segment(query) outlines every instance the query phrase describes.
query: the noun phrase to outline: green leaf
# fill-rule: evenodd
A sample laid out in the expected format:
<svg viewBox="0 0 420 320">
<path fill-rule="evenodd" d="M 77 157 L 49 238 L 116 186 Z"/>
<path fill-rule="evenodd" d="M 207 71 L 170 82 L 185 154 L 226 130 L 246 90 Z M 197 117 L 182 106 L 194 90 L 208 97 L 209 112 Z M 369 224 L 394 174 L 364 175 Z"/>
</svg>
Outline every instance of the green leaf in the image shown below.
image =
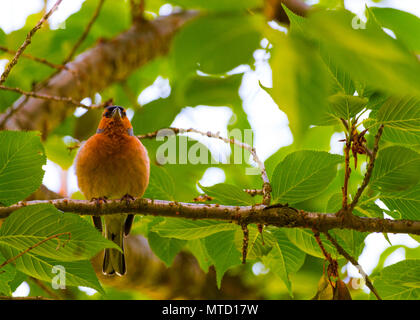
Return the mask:
<svg viewBox="0 0 420 320">
<path fill-rule="evenodd" d="M 157 233 L 153 232 L 149 232 L 148 237 L 148 242 L 153 252 L 164 262 L 167 267 L 171 266 L 172 262 L 175 257 L 181 250 L 183 248 L 187 241 L 173 238 L 168 238 L 160 237 Z"/>
<path fill-rule="evenodd" d="M 9 282 L 9 286 L 10 286 L 12 292 L 16 291 L 16 290 L 22 283 L 28 279 L 28 275 L 27 275 L 22 272 L 21 272 L 15 268 L 15 277 Z"/>
<path fill-rule="evenodd" d="M 65 142 L 62 137 L 55 135 L 50 135 L 44 145 L 46 154 L 48 159 L 54 162 L 59 165 L 63 170 L 68 170 L 73 163 L 74 158 L 77 151 L 68 149 L 71 144 Z"/>
<path fill-rule="evenodd" d="M 267 267 L 282 280 L 285 284 L 291 297 L 293 297 L 292 287 L 292 283 L 290 279 L 290 275 L 297 272 L 303 264 L 305 259 L 305 253 L 290 242 L 283 230 L 279 229 L 273 229 L 271 232 L 274 238 L 273 248 L 267 255 L 262 257 L 263 264 Z"/>
<path fill-rule="evenodd" d="M 257 260 L 265 256 L 272 250 L 273 246 L 276 242 L 271 232 L 267 232 L 267 228 L 263 229 L 264 246 L 261 235 L 256 226 L 251 224 L 252 225 L 248 225 L 248 233 L 249 237 L 247 255 L 247 261 L 252 260 Z M 237 250 L 242 251 L 243 245 L 243 240 L 244 238 L 242 229 L 237 229 L 235 236 L 235 243 Z"/>
<path fill-rule="evenodd" d="M 310 125 L 318 122 L 323 111 L 327 109 L 327 99 L 330 81 L 330 76 L 324 63 L 321 59 L 317 46 L 301 37 L 287 37 L 280 33 L 276 33 L 270 40 L 273 44 L 273 55 L 271 65 L 273 72 L 273 93 L 272 97 L 281 110 L 287 114 L 290 126 L 295 140 L 300 141 L 304 132 L 308 130 Z"/>
<path fill-rule="evenodd" d="M 51 204 L 37 204 L 39 205 L 27 206 L 15 211 L 5 220 L 0 229 L 0 244 L 2 247 L 6 246 L 20 252 L 38 244 L 50 237 L 65 232 L 70 232 L 70 235 L 64 234 L 58 237 L 44 242 L 25 254 L 30 256 L 34 255 L 38 255 L 52 259 L 63 261 L 72 261 L 89 259 L 102 249 L 107 248 L 119 248 L 116 244 L 106 239 L 92 226 L 78 215 L 71 213 L 63 213 L 59 211 Z"/>
<path fill-rule="evenodd" d="M 354 82 L 351 77 L 349 73 L 345 71 L 336 64 L 331 58 L 329 53 L 321 46 L 321 56 L 324 62 L 327 66 L 331 76 L 332 76 L 333 81 L 332 85 L 331 92 L 336 92 L 345 94 L 349 95 L 353 95 L 355 93 L 356 87 Z"/>
<path fill-rule="evenodd" d="M 296 14 L 292 11 L 285 5 L 282 3 L 281 5 L 286 14 L 289 19 L 290 23 L 290 33 L 303 33 L 304 31 L 304 26 L 307 22 L 306 23 L 307 19 L 303 17 Z"/>
<path fill-rule="evenodd" d="M 241 263 L 240 256 L 241 256 L 240 252 L 236 248 L 234 239 L 235 237 L 235 230 L 231 230 L 227 231 L 224 231 L 213 234 L 205 238 L 205 245 L 208 253 L 216 270 L 217 287 L 220 288 L 222 279 L 225 272 L 231 267 L 237 265 Z"/>
<path fill-rule="evenodd" d="M 289 240 L 297 247 L 304 252 L 310 255 L 323 259 L 325 258 L 315 239 L 314 234 L 311 230 L 307 229 L 291 228 L 286 228 L 283 230 Z M 328 241 L 323 234 L 320 234 L 321 240 L 327 252 L 335 252 L 335 249 Z"/>
<path fill-rule="evenodd" d="M 199 187 L 209 196 L 213 197 L 215 202 L 218 203 L 227 205 L 231 205 L 246 206 L 255 204 L 254 198 L 237 186 L 224 183 L 220 183 L 209 187 L 205 187 L 199 184 Z"/>
<path fill-rule="evenodd" d="M 369 198 L 367 195 L 362 195 L 355 208 L 353 213 L 358 216 L 374 217 L 379 218 L 383 218 L 383 210 L 373 202 L 378 198 L 376 197 Z M 329 199 L 326 207 L 324 212 L 331 213 L 335 213 L 339 211 L 342 207 L 342 193 L 334 193 Z"/>
<path fill-rule="evenodd" d="M 398 214 L 397 217 L 400 219 L 405 219 L 420 220 L 420 184 L 418 184 L 410 189 L 398 192 L 381 193 L 380 198 L 391 211 L 396 210 Z"/>
<path fill-rule="evenodd" d="M 12 293 L 11 286 L 10 288 L 9 282 L 11 282 L 14 278 L 16 274 L 16 268 L 14 268 L 12 264 L 8 264 L 0 268 L 0 294 L 6 295 L 10 296 Z M 6 260 L 0 252 L 0 266 L 3 262 L 7 261 Z"/>
<path fill-rule="evenodd" d="M 338 243 L 353 257 L 358 258 L 362 252 L 365 245 L 364 241 L 369 233 L 365 232 L 360 232 L 353 230 L 343 229 L 341 230 L 334 230 L 329 232 L 332 237 L 335 238 Z"/>
<path fill-rule="evenodd" d="M 331 126 L 313 126 L 306 132 L 299 147 L 294 143 L 288 146 L 280 148 L 277 152 L 272 155 L 264 162 L 268 176 L 271 177 L 278 163 L 282 161 L 286 156 L 294 151 L 301 149 L 311 149 L 315 144 L 318 151 L 324 151 L 328 152 L 331 148 L 330 141 L 332 136 L 336 130 Z"/>
<path fill-rule="evenodd" d="M 166 218 L 164 221 L 152 227 L 151 231 L 156 232 L 159 236 L 164 237 L 175 238 L 185 240 L 192 240 L 206 237 L 222 231 L 230 230 L 234 230 L 238 228 L 238 226 L 234 224 L 229 223 L 210 220 L 197 220 L 195 221 L 187 219 L 173 218 Z"/>
<path fill-rule="evenodd" d="M 376 117 L 378 124 L 385 124 L 384 133 L 384 139 L 392 142 L 410 144 L 420 144 L 420 100 L 410 97 L 391 97 L 385 102 L 379 110 Z"/>
<path fill-rule="evenodd" d="M 420 260 L 408 259 L 387 267 L 382 270 L 379 275 L 374 280 L 374 285 L 383 300 L 416 300 L 420 299 Z"/>
<path fill-rule="evenodd" d="M 285 157 L 283 161 L 277 165 L 271 178 L 273 202 L 278 202 L 297 203 L 314 197 L 319 194 L 328 187 L 336 175 L 337 164 L 343 161 L 343 156 L 330 154 L 326 152 L 305 150 L 294 152 Z"/>
<path fill-rule="evenodd" d="M 319 125 L 333 125 L 339 123 L 341 118 L 346 120 L 355 117 L 366 105 L 368 100 L 367 99 L 349 95 L 341 94 L 337 94 L 329 97 L 329 103 L 328 108 L 325 113 L 322 117 L 320 121 Z"/>
<path fill-rule="evenodd" d="M 325 212 L 330 213 L 334 213 L 340 210 L 342 206 L 342 193 L 336 193 L 332 195 L 328 201 L 325 210 Z"/>
<path fill-rule="evenodd" d="M 174 196 L 174 192 L 175 185 L 173 180 L 171 176 L 170 176 L 165 168 L 161 166 L 157 166 L 152 164 L 150 167 L 150 178 L 148 187 L 144 195 L 145 198 L 157 199 L 166 200 L 175 200 Z"/>
<path fill-rule="evenodd" d="M 379 151 L 375 164 L 370 182 L 370 186 L 375 189 L 385 192 L 390 191 L 399 191 L 407 189 L 418 183 L 420 179 L 420 154 L 410 149 L 399 146 L 390 146 Z"/>
<path fill-rule="evenodd" d="M 373 14 L 368 10 L 369 19 L 365 29 L 355 27 L 354 21 L 355 15 L 349 11 L 341 10 L 320 10 L 310 15 L 305 31 L 307 35 L 318 41 L 320 45 L 328 54 L 331 59 L 338 67 L 351 75 L 352 79 L 369 84 L 377 89 L 381 89 L 387 92 L 392 92 L 396 94 L 409 94 L 420 95 L 420 65 L 416 57 L 393 38 L 388 35 L 376 24 Z"/>
<path fill-rule="evenodd" d="M 373 13 L 380 24 L 385 28 L 391 29 L 395 34 L 398 40 L 402 41 L 406 45 L 412 50 L 416 51 L 420 51 L 420 38 L 416 35 L 420 34 L 420 19 L 416 16 L 410 13 L 392 8 L 387 8 L 373 7 L 369 9 L 373 12 Z"/>
<path fill-rule="evenodd" d="M 205 244 L 205 240 L 203 238 L 199 239 L 189 240 L 187 244 L 187 247 L 195 257 L 197 260 L 202 270 L 207 273 L 209 269 L 209 268 L 212 264 L 211 259 L 207 251 Z"/>
<path fill-rule="evenodd" d="M 328 72 L 332 79 L 331 88 L 332 92 L 339 92 L 344 93 L 349 95 L 353 95 L 355 91 L 355 86 L 349 74 L 345 72 L 334 63 L 329 55 L 327 51 L 320 47 L 320 51 L 321 57 L 324 62 L 328 68 Z M 286 13 L 290 21 L 290 34 L 296 33 L 301 35 L 305 35 L 305 28 L 308 28 L 308 20 L 305 18 L 295 14 L 282 3 L 282 6 Z"/>
<path fill-rule="evenodd" d="M 203 105 L 214 106 L 232 106 L 230 105 L 241 103 L 239 95 L 239 89 L 242 80 L 243 74 L 234 74 L 226 77 L 206 76 L 196 76 L 189 78 L 186 82 L 183 92 L 183 104 L 189 106 Z"/>
<path fill-rule="evenodd" d="M 93 269 L 91 262 L 86 260 L 67 262 L 65 262 L 54 260 L 37 255 L 30 251 L 15 260 L 17 270 L 35 278 L 50 282 L 59 274 L 53 272 L 55 268 L 62 268 L 58 266 L 64 267 L 65 273 L 66 286 L 84 286 L 92 288 L 102 293 L 104 293 L 103 289 L 100 284 Z M 1 253 L 6 257 L 13 257 L 19 254 L 19 251 L 11 247 L 0 246 Z"/>
<path fill-rule="evenodd" d="M 148 151 L 151 162 L 165 163 L 165 168 L 169 174 L 176 183 L 174 198 L 178 201 L 191 202 L 196 195 L 198 195 L 197 183 L 202 177 L 207 168 L 214 166 L 216 162 L 207 148 L 202 144 L 186 136 L 173 135 L 166 131 L 168 135 L 162 138 L 164 141 L 157 139 L 145 139 L 143 142 Z M 243 171 L 239 173 L 243 174 Z"/>
<path fill-rule="evenodd" d="M 136 111 L 131 121 L 135 134 L 143 134 L 152 132 L 156 130 L 169 127 L 181 109 L 182 109 L 183 105 L 178 104 L 174 97 L 174 94 L 171 94 L 168 98 L 160 99 L 155 100 L 143 105 L 141 109 Z"/>
<path fill-rule="evenodd" d="M 240 15 L 231 14 L 227 15 L 209 15 L 203 16 L 190 22 L 179 31 L 173 40 L 172 51 L 173 64 L 178 76 L 183 78 L 187 75 L 193 73 L 197 68 L 203 72 L 211 74 L 219 74 L 227 72 L 239 65 L 244 64 L 251 64 L 254 50 L 258 48 L 261 37 L 260 30 L 265 24 L 263 17 L 260 15 Z M 206 38 L 206 42 L 201 40 Z"/>
<path fill-rule="evenodd" d="M 36 132 L 1 131 L 0 134 L 0 204 L 8 206 L 24 199 L 37 189 L 41 183 L 44 173 L 42 166 L 46 163 L 46 159 L 40 138 Z"/>
</svg>

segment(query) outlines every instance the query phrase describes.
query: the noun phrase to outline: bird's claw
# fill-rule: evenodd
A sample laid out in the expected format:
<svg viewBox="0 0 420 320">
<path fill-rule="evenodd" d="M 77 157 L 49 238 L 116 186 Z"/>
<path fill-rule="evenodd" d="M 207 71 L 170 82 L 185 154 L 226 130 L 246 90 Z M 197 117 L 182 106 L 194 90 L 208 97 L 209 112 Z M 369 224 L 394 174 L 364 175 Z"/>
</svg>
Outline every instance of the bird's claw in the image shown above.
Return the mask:
<svg viewBox="0 0 420 320">
<path fill-rule="evenodd" d="M 100 206 L 104 203 L 107 203 L 108 198 L 105 196 L 96 198 L 95 197 L 91 199 L 91 201 L 96 203 L 98 205 L 96 206 Z"/>
<path fill-rule="evenodd" d="M 130 205 L 130 202 L 135 200 L 136 199 L 132 196 L 128 194 L 126 194 L 119 200 L 122 201 L 126 201 L 127 206 L 129 203 Z"/>
</svg>

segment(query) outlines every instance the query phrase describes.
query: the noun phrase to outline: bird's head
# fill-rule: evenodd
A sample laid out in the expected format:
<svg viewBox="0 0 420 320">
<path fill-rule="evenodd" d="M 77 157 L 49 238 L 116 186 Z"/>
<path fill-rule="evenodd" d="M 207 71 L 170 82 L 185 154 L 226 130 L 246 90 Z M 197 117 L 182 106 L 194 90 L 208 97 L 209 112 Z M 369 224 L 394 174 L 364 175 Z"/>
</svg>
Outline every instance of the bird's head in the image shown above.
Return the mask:
<svg viewBox="0 0 420 320">
<path fill-rule="evenodd" d="M 133 129 L 129 119 L 127 118 L 125 109 L 120 106 L 109 106 L 105 108 L 102 117 L 97 130 L 97 133 L 100 133 L 116 135 L 122 135 L 126 134 L 129 135 L 133 135 Z"/>
</svg>

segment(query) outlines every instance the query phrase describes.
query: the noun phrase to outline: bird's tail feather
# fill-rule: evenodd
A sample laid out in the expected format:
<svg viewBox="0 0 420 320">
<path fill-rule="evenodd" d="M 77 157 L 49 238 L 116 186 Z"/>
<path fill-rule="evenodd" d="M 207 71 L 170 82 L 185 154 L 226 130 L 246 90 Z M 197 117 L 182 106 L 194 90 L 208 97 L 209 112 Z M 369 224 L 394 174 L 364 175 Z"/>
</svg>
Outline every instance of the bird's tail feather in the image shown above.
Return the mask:
<svg viewBox="0 0 420 320">
<path fill-rule="evenodd" d="M 124 230 L 122 227 L 120 233 L 116 234 L 106 230 L 106 238 L 112 241 L 118 245 L 122 250 L 122 252 L 116 249 L 109 248 L 105 249 L 103 264 L 103 268 L 102 272 L 106 275 L 111 275 L 115 273 L 121 276 L 126 274 L 126 265 L 125 261 L 123 240 L 124 236 L 123 232 Z"/>
</svg>

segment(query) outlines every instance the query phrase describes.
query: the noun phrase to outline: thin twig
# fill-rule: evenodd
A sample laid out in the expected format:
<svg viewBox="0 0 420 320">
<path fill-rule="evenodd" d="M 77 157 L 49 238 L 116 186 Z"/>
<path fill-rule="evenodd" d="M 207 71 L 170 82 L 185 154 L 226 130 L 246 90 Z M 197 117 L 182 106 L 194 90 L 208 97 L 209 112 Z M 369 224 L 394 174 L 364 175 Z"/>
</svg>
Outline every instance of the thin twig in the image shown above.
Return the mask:
<svg viewBox="0 0 420 320">
<path fill-rule="evenodd" d="M 80 46 L 86 38 L 90 30 L 97 18 L 105 1 L 106 0 L 99 0 L 98 4 L 93 15 L 87 25 L 83 33 L 71 50 L 67 57 L 64 60 L 62 64 L 64 65 L 72 59 L 75 53 Z"/>
<path fill-rule="evenodd" d="M 246 260 L 248 248 L 249 238 L 249 232 L 247 224 L 242 224 L 241 226 L 243 233 L 243 237 L 242 256 L 242 264 L 246 264 Z"/>
<path fill-rule="evenodd" d="M 173 131 L 177 134 L 190 132 L 213 138 L 216 138 L 228 143 L 237 145 L 242 148 L 248 150 L 251 154 L 254 160 L 257 164 L 260 170 L 263 183 L 262 190 L 263 201 L 262 202 L 264 206 L 269 206 L 271 201 L 271 192 L 272 190 L 265 167 L 263 162 L 259 158 L 257 154 L 256 149 L 245 143 L 236 140 L 232 138 L 231 139 L 225 138 L 220 136 L 219 133 L 215 134 L 211 132 L 202 132 L 198 130 L 192 128 L 188 129 L 170 128 L 168 129 Z M 161 130 L 154 131 L 156 132 L 138 136 L 139 140 L 146 138 L 154 138 Z M 257 226 L 262 238 L 262 243 L 264 246 L 263 231 L 263 224 L 257 224 Z"/>
<path fill-rule="evenodd" d="M 63 233 L 59 233 L 46 238 L 31 246 L 26 249 L 15 256 L 5 261 L 0 265 L 0 269 L 4 267 L 5 265 L 9 264 L 28 252 L 41 245 L 46 242 L 50 240 L 55 239 L 63 235 L 68 235 L 68 236 L 70 240 L 71 234 L 70 232 L 61 232 Z"/>
<path fill-rule="evenodd" d="M 35 26 L 27 35 L 25 40 L 21 46 L 20 46 L 12 60 L 9 63 L 2 74 L 0 78 L 0 84 L 3 84 L 6 80 L 11 70 L 17 63 L 19 58 L 23 53 L 23 52 L 27 46 L 31 43 L 31 39 L 38 29 L 40 29 L 42 25 L 51 15 L 58 7 L 62 0 L 58 0 L 51 9 L 51 10 L 47 12 Z"/>
<path fill-rule="evenodd" d="M 363 277 L 367 286 L 374 294 L 378 300 L 382 300 L 377 291 L 373 285 L 367 274 L 363 271 L 362 267 L 359 265 L 358 261 L 345 251 L 338 243 L 328 232 L 324 232 L 328 240 L 332 243 L 339 253 L 349 261 L 357 268 L 359 272 Z"/>
<path fill-rule="evenodd" d="M 103 108 L 106 106 L 111 104 L 110 100 L 104 102 L 100 104 L 94 105 L 89 106 L 78 101 L 70 97 L 53 96 L 45 94 L 35 92 L 31 91 L 24 91 L 18 88 L 11 87 L 7 87 L 3 85 L 0 85 L 0 90 L 3 90 L 15 92 L 23 95 L 35 98 L 62 102 L 69 103 L 73 105 L 81 107 L 87 109 Z"/>
<path fill-rule="evenodd" d="M 331 256 L 326 250 L 324 246 L 320 237 L 320 234 L 318 230 L 317 229 L 313 229 L 314 236 L 318 245 L 320 248 L 326 260 L 331 264 L 333 263 L 333 260 Z"/>
<path fill-rule="evenodd" d="M 70 70 L 64 65 L 56 64 L 49 61 L 43 58 L 36 57 L 29 54 L 23 53 L 21 56 L 28 59 L 44 64 L 50 67 L 61 71 L 62 70 Z M 10 54 L 15 55 L 17 52 L 6 47 L 2 46 L 0 46 L 0 50 Z"/>
<path fill-rule="evenodd" d="M 337 281 L 335 286 L 334 286 L 332 281 L 331 280 L 331 276 L 336 279 L 338 278 L 339 280 L 338 264 L 337 260 L 333 259 L 330 254 L 326 250 L 321 240 L 319 231 L 315 228 L 312 229 L 312 230 L 317 243 L 321 250 L 325 258 L 328 262 L 327 273 L 327 277 L 330 284 L 334 291 L 337 285 Z"/>
<path fill-rule="evenodd" d="M 348 203 L 348 185 L 351 172 L 350 165 L 350 153 L 352 137 L 351 138 L 351 134 L 352 136 L 351 129 L 348 135 L 346 135 L 346 142 L 344 150 L 345 158 L 345 172 L 344 181 L 342 189 L 343 196 L 342 199 L 342 209 L 344 213 L 347 213 Z"/>
<path fill-rule="evenodd" d="M 258 166 L 261 172 L 261 176 L 263 183 L 263 187 L 262 191 L 263 195 L 263 204 L 267 206 L 270 204 L 271 196 L 271 187 L 265 167 L 263 162 L 259 158 L 256 152 L 256 149 L 247 144 L 232 138 L 230 139 L 222 137 L 217 132 L 216 134 L 209 131 L 207 132 L 203 132 L 193 128 L 187 129 L 177 128 L 171 127 L 169 128 L 157 130 L 154 132 L 136 136 L 140 139 L 151 139 L 156 137 L 159 132 L 164 132 L 161 130 L 172 130 L 176 134 L 191 133 L 195 133 L 212 138 L 215 138 L 223 141 L 227 143 L 234 144 L 250 152 L 254 160 Z"/>
<path fill-rule="evenodd" d="M 359 187 L 353 200 L 349 208 L 349 212 L 353 212 L 352 211 L 357 204 L 363 192 L 367 186 L 370 180 L 373 171 L 374 165 L 379 147 L 379 143 L 382 133 L 383 133 L 384 125 L 381 125 L 379 128 L 377 133 L 375 137 L 374 148 L 370 156 L 370 160 L 361 186 Z"/>
</svg>

